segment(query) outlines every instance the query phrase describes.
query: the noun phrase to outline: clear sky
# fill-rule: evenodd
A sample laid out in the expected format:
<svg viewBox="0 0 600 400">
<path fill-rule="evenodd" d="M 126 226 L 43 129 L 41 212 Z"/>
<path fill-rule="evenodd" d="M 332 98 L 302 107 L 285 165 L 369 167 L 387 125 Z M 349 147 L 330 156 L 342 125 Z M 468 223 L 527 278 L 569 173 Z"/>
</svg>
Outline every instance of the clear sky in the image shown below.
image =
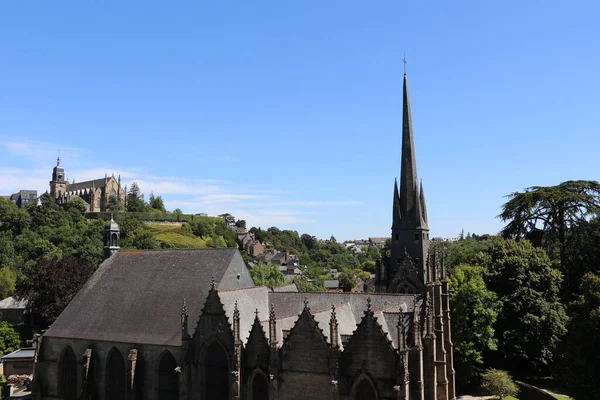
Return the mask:
<svg viewBox="0 0 600 400">
<path fill-rule="evenodd" d="M 599 179 L 600 131 L 600 2 L 592 1 L 397 0 L 393 1 L 93 1 L 0 1 L 0 195 L 23 189 L 46 190 L 59 151 L 68 178 L 81 181 L 120 173 L 126 184 L 136 180 L 145 194 L 162 195 L 169 209 L 180 208 L 186 212 L 231 213 L 255 226 L 289 228 L 323 237 L 334 234 L 338 240 L 390 234 L 393 181 L 399 175 L 401 127 L 403 56 L 406 52 L 419 177 L 424 181 L 432 236 L 455 236 L 461 232 L 496 233 L 503 224 L 496 218 L 506 194 L 534 185 L 551 185 L 570 179 Z"/>
</svg>

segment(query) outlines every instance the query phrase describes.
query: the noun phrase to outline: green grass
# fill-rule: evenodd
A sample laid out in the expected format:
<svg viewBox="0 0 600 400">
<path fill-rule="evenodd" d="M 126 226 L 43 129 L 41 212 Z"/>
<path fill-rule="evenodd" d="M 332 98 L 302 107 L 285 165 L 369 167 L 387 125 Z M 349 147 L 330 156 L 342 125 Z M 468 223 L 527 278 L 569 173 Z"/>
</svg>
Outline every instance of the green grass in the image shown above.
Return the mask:
<svg viewBox="0 0 600 400">
<path fill-rule="evenodd" d="M 203 248 L 207 247 L 205 241 L 201 238 L 194 236 L 192 232 L 183 231 L 180 226 L 164 225 L 153 225 L 149 224 L 148 226 L 154 238 L 162 247 L 171 248 Z"/>
<path fill-rule="evenodd" d="M 557 394 L 552 394 L 552 396 L 559 400 L 574 400 L 570 397 L 565 395 Z"/>
</svg>

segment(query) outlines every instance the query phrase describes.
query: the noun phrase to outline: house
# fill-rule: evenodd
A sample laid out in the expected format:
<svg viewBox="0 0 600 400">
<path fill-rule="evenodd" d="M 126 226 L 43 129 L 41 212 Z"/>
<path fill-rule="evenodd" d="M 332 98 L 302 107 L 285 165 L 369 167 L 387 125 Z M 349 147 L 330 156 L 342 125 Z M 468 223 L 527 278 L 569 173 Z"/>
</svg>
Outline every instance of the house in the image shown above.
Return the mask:
<svg viewBox="0 0 600 400">
<path fill-rule="evenodd" d="M 37 200 L 37 190 L 21 190 L 18 192 L 14 193 L 11 195 L 0 196 L 0 197 L 5 199 L 11 201 L 16 204 L 18 208 L 22 208 L 24 206 Z"/>
<path fill-rule="evenodd" d="M 381 248 L 385 246 L 386 241 L 389 240 L 389 237 L 369 237 L 368 242 L 369 240 L 370 245 L 376 246 Z"/>
<path fill-rule="evenodd" d="M 24 316 L 26 308 L 27 301 L 23 299 L 19 300 L 15 297 L 11 296 L 0 301 L 0 319 L 8 322 L 13 325 L 18 325 L 24 322 Z"/>
<path fill-rule="evenodd" d="M 0 360 L 3 363 L 4 376 L 17 375 L 31 375 L 33 371 L 34 363 L 35 350 L 34 346 L 29 348 L 24 348 L 20 349 L 1 357 Z"/>
</svg>

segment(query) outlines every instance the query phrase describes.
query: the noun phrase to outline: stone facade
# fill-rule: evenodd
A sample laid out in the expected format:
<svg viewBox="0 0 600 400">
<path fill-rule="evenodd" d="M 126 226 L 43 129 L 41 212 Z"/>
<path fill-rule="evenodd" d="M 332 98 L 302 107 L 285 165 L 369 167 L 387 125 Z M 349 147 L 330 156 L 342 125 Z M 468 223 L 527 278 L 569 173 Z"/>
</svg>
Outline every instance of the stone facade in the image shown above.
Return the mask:
<svg viewBox="0 0 600 400">
<path fill-rule="evenodd" d="M 65 204 L 77 197 L 82 199 L 87 205 L 87 212 L 98 212 L 107 211 L 110 197 L 113 196 L 125 204 L 126 200 L 126 187 L 121 187 L 121 180 L 120 176 L 116 179 L 113 175 L 109 177 L 107 175 L 103 178 L 77 183 L 73 182 L 69 183 L 66 178 L 64 169 L 60 163 L 60 158 L 57 158 L 57 164 L 53 170 L 52 179 L 50 182 L 50 196 L 59 204 Z"/>
</svg>

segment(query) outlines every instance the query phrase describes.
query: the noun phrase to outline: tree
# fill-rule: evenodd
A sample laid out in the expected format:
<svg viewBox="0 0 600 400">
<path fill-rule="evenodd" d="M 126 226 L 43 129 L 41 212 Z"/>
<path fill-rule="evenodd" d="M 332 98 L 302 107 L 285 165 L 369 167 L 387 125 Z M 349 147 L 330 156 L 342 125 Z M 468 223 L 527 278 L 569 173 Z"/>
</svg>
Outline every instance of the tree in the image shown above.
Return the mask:
<svg viewBox="0 0 600 400">
<path fill-rule="evenodd" d="M 0 300 L 8 297 L 13 295 L 15 291 L 15 287 L 16 279 L 15 274 L 8 268 L 4 267 L 4 268 L 0 267 Z"/>
<path fill-rule="evenodd" d="M 255 285 L 261 286 L 265 286 L 271 288 L 275 287 L 280 286 L 286 283 L 285 277 L 281 271 L 280 271 L 278 266 L 273 264 L 258 263 L 250 269 L 250 273 Z"/>
<path fill-rule="evenodd" d="M 499 216 L 504 221 L 509 223 L 503 228 L 502 233 L 505 237 L 530 239 L 537 246 L 544 246 L 549 250 L 558 246 L 561 265 L 564 269 L 566 265 L 565 252 L 569 231 L 579 225 L 588 221 L 591 216 L 597 216 L 600 212 L 600 182 L 587 180 L 578 180 L 576 181 L 567 181 L 555 186 L 535 186 L 526 188 L 524 192 L 516 192 L 508 195 L 509 201 L 505 203 Z M 569 270 L 562 269 L 565 274 L 567 288 L 571 286 L 571 278 Z"/>
<path fill-rule="evenodd" d="M 483 276 L 483 270 L 480 266 L 458 265 L 449 276 L 449 285 L 451 290 L 450 307 L 452 314 L 452 334 L 454 345 L 454 363 L 457 373 L 457 383 L 461 386 L 467 386 L 475 378 L 484 362 L 483 357 L 484 352 L 497 350 L 497 339 L 495 335 L 494 327 L 501 305 L 495 293 L 487 289 Z"/>
<path fill-rule="evenodd" d="M 133 182 L 127 195 L 127 212 L 144 212 L 146 208 L 146 203 L 145 203 L 143 194 L 141 192 L 137 183 Z"/>
<path fill-rule="evenodd" d="M 577 399 L 589 400 L 597 398 L 600 391 L 600 382 L 597 378 L 600 374 L 600 276 L 589 273 L 583 277 L 581 285 L 581 295 L 569 306 L 569 313 L 571 317 L 568 334 L 563 346 L 564 358 L 560 364 L 559 371 L 570 394 Z"/>
<path fill-rule="evenodd" d="M 226 222 L 227 225 L 234 225 L 236 220 L 234 216 L 228 213 L 224 213 L 226 214 L 221 214 L 217 216 L 221 218 Z"/>
<path fill-rule="evenodd" d="M 152 191 L 149 197 L 149 204 L 148 204 L 151 209 L 160 211 L 161 212 L 166 213 L 166 209 L 163 201 L 161 196 L 160 195 L 155 197 Z"/>
<path fill-rule="evenodd" d="M 244 220 L 238 220 L 235 222 L 235 226 L 241 228 L 246 229 L 246 221 Z"/>
<path fill-rule="evenodd" d="M 5 355 L 19 349 L 21 346 L 21 339 L 19 334 L 11 324 L 6 321 L 0 321 L 0 356 Z"/>
<path fill-rule="evenodd" d="M 566 331 L 567 318 L 564 306 L 560 303 L 558 294 L 562 278 L 560 271 L 554 267 L 550 259 L 542 249 L 534 248 L 528 240 L 521 241 L 497 239 L 489 241 L 485 254 L 481 257 L 485 280 L 488 288 L 496 293 L 502 304 L 495 326 L 498 340 L 498 350 L 497 355 L 501 357 L 500 363 L 507 369 L 520 376 L 528 376 L 548 373 L 555 360 L 555 352 Z"/>
<path fill-rule="evenodd" d="M 51 259 L 43 258 L 38 259 L 35 265 L 27 270 L 25 276 L 17 284 L 17 297 L 27 299 L 27 312 L 32 315 L 34 324 L 43 329 L 49 326 L 58 316 L 93 273 L 95 269 L 94 265 L 87 260 L 68 255 L 61 258 L 55 257 Z"/>
<path fill-rule="evenodd" d="M 510 375 L 506 371 L 495 369 L 489 369 L 482 374 L 482 388 L 492 395 L 499 396 L 499 399 L 502 400 L 504 396 L 515 396 L 518 392 L 518 387 L 513 381 Z"/>
<path fill-rule="evenodd" d="M 340 286 L 344 291 L 348 292 L 352 290 L 357 285 L 358 281 L 356 275 L 351 272 L 344 272 L 339 275 L 339 282 Z"/>
<path fill-rule="evenodd" d="M 125 211 L 125 207 L 118 197 L 114 195 L 110 195 L 108 200 L 107 209 L 109 211 L 115 213 Z"/>
</svg>

